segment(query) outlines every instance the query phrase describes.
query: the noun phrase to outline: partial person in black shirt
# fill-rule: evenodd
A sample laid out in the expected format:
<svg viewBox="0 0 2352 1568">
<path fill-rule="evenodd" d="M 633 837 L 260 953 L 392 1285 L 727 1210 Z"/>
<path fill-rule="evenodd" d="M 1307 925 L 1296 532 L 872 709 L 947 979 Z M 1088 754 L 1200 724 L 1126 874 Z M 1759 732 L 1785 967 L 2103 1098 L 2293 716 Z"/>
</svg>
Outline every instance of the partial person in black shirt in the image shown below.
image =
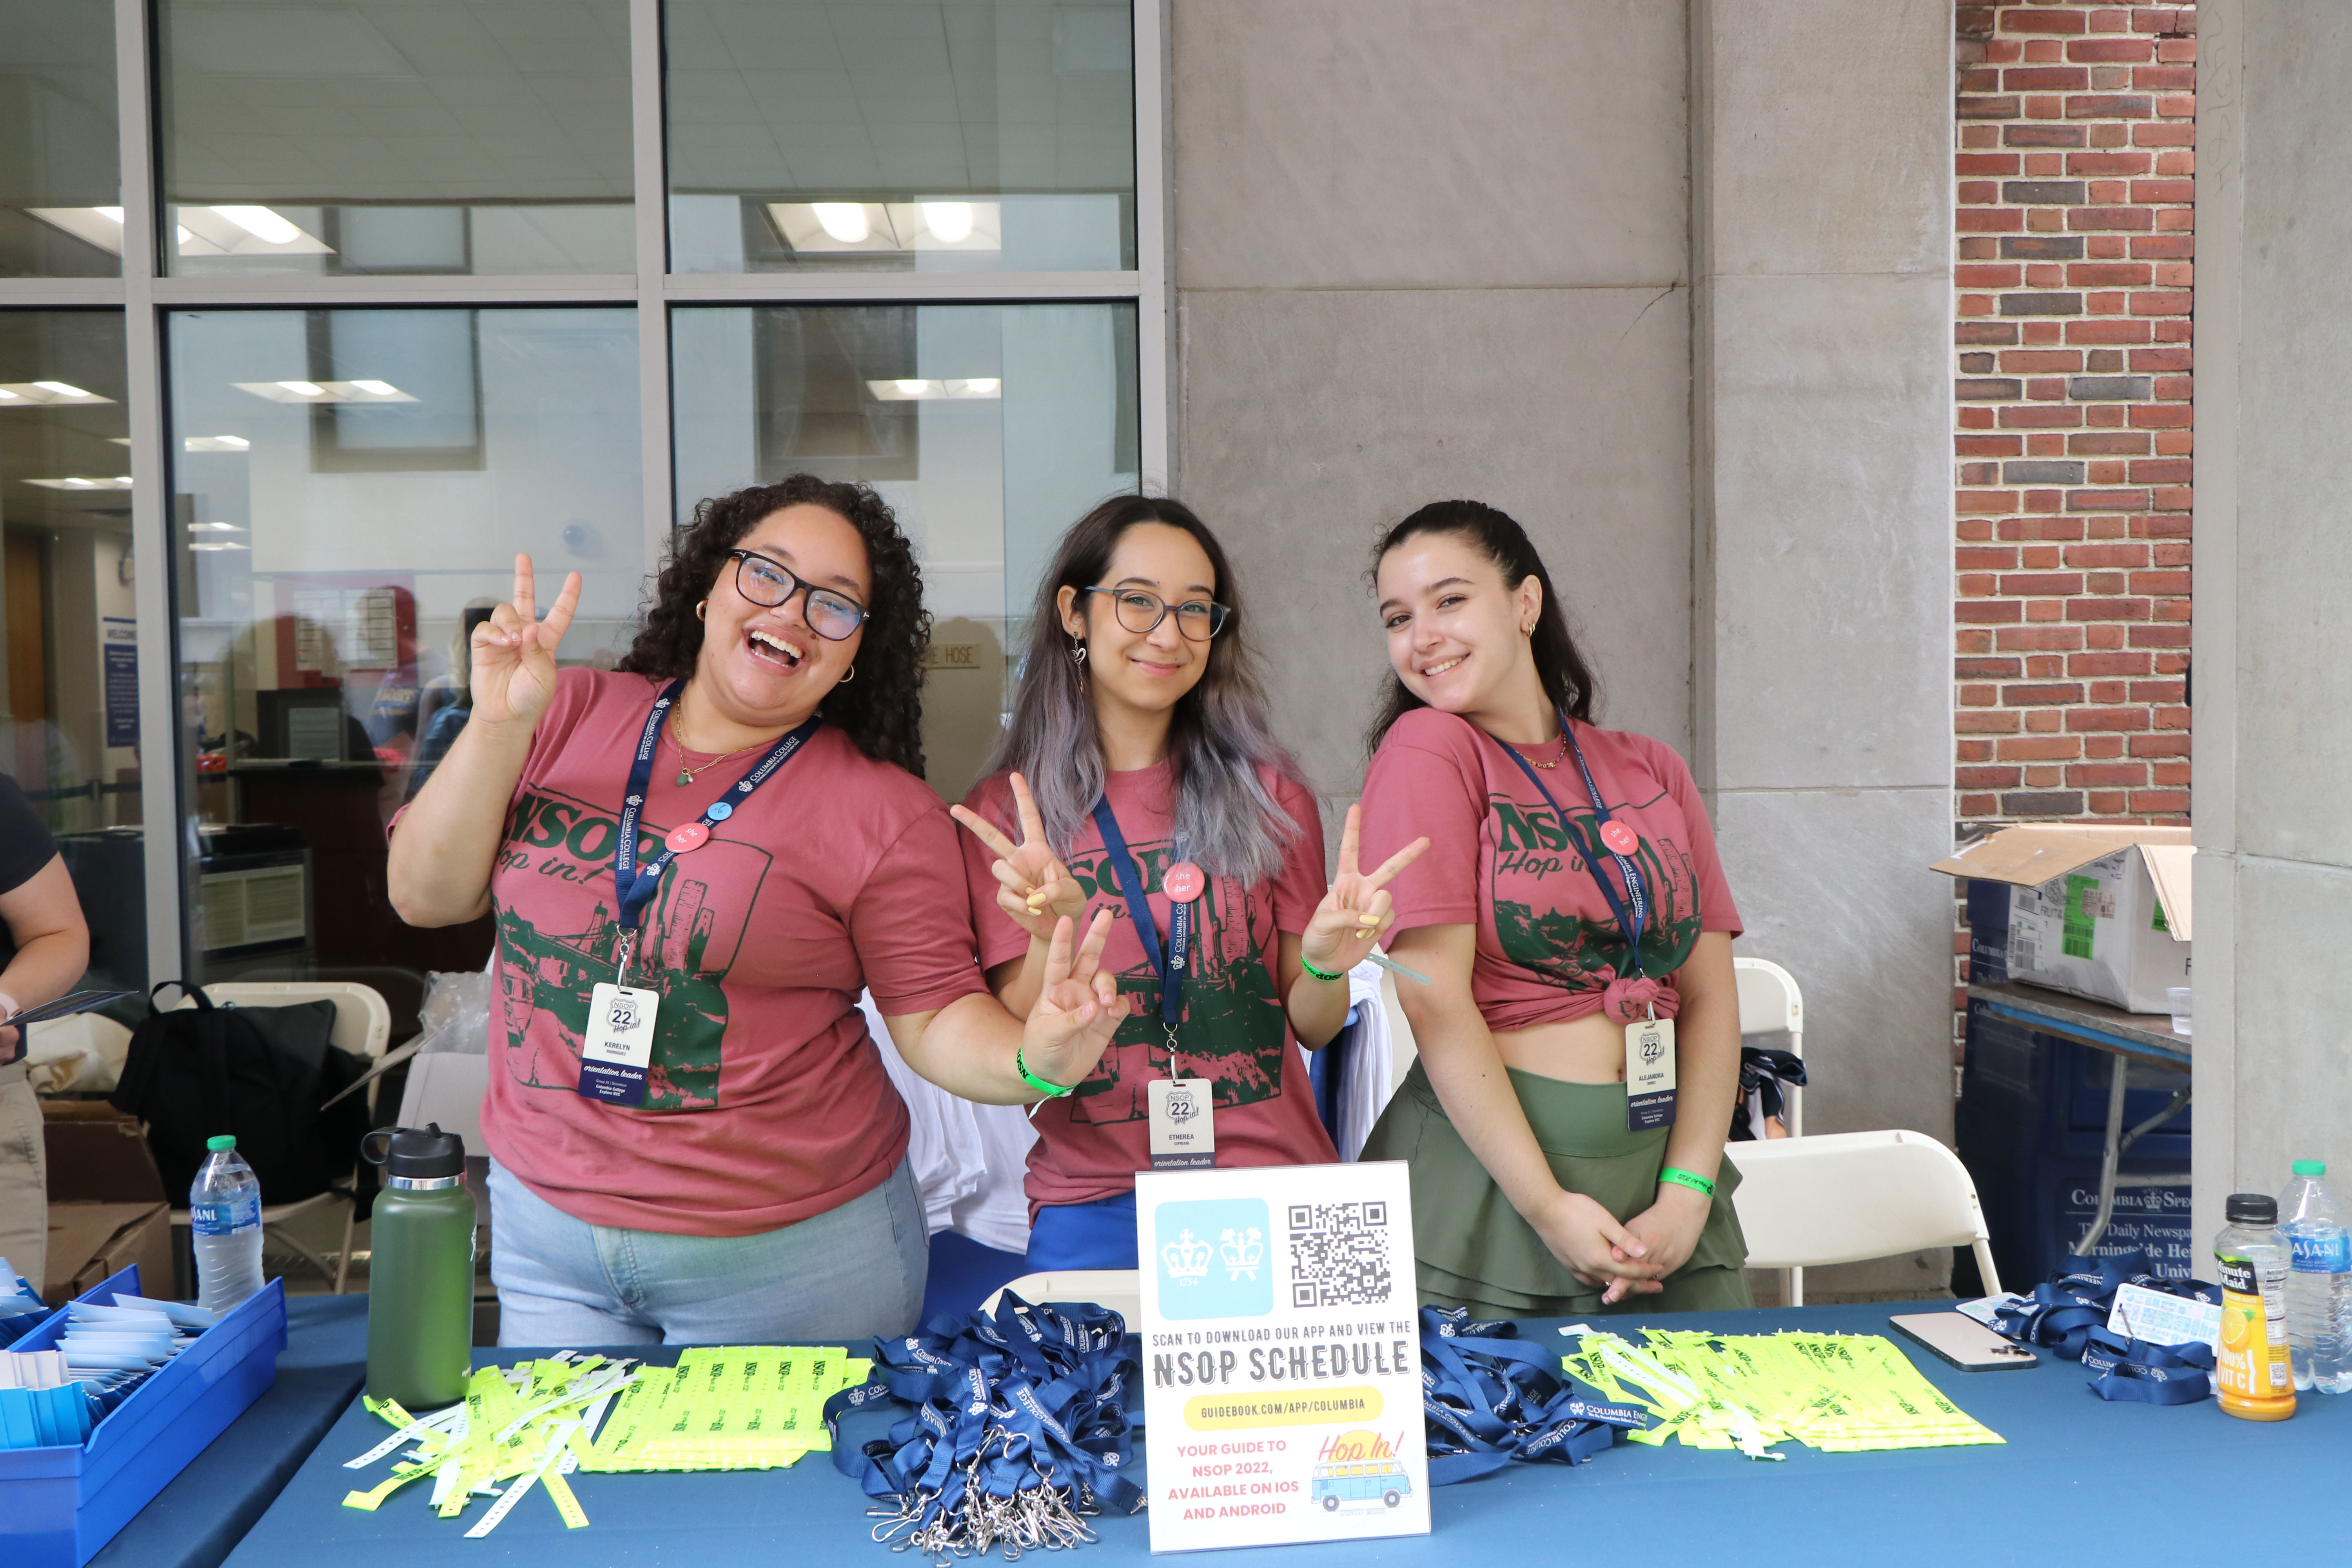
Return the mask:
<svg viewBox="0 0 2352 1568">
<path fill-rule="evenodd" d="M 0 773 L 0 1019 L 66 994 L 88 966 L 89 933 L 69 874 L 43 823 L 13 778 Z M 24 1030 L 0 1026 L 0 1254 L 37 1290 L 43 1287 L 47 1226 L 42 1112 L 26 1076 Z"/>
</svg>

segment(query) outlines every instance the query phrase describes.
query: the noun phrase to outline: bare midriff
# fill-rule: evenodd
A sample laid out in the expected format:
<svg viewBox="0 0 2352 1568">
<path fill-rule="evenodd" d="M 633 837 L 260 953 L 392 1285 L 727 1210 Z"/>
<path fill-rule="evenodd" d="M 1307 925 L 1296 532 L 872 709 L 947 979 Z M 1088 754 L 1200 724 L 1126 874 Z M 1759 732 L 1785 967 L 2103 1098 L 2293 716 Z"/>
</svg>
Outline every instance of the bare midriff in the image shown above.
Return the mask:
<svg viewBox="0 0 2352 1568">
<path fill-rule="evenodd" d="M 1624 1080 L 1625 1026 L 1600 1013 L 1575 1019 L 1535 1026 L 1523 1029 L 1493 1031 L 1492 1037 L 1506 1067 L 1552 1079 L 1577 1083 L 1611 1084 Z"/>
</svg>

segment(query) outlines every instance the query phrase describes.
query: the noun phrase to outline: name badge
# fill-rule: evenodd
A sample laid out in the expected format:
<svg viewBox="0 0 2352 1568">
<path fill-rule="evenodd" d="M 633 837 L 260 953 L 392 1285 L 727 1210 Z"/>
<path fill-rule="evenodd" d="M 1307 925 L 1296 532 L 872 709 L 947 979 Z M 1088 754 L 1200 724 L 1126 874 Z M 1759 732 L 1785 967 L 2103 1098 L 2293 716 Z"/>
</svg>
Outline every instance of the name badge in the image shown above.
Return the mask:
<svg viewBox="0 0 2352 1568">
<path fill-rule="evenodd" d="M 1215 1164 L 1213 1090 L 1208 1079 L 1193 1078 L 1155 1079 L 1148 1085 L 1150 1164 L 1154 1170 L 1211 1167 Z"/>
<path fill-rule="evenodd" d="M 645 1101 L 660 993 L 604 982 L 593 986 L 587 1032 L 583 1046 L 578 1091 L 583 1097 L 613 1104 L 640 1107 Z"/>
<path fill-rule="evenodd" d="M 1627 1025 L 1625 1072 L 1628 1093 L 1628 1127 L 1635 1132 L 1673 1125 L 1675 1119 L 1676 1079 L 1675 1021 L 1650 1018 Z"/>
</svg>

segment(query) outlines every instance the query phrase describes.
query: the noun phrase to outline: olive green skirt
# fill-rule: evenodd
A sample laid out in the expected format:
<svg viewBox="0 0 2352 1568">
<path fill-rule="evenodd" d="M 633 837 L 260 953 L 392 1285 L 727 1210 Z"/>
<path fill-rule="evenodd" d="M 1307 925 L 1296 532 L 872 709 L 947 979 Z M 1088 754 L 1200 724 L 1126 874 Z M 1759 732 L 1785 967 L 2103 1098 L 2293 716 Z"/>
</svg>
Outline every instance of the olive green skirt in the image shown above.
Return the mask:
<svg viewBox="0 0 2352 1568">
<path fill-rule="evenodd" d="M 1730 1198 L 1740 1179 L 1728 1160 L 1721 1165 L 1711 1215 L 1688 1261 L 1664 1280 L 1664 1294 L 1632 1295 L 1608 1307 L 1561 1264 L 1509 1201 L 1455 1130 L 1417 1060 L 1370 1136 L 1360 1159 L 1408 1162 L 1421 1300 L 1426 1305 L 1465 1308 L 1480 1317 L 1542 1317 L 1735 1309 L 1753 1305 L 1744 1275 L 1746 1247 Z M 1513 1069 L 1508 1076 L 1538 1142 L 1562 1188 L 1593 1198 L 1622 1223 L 1653 1205 L 1669 1130 L 1628 1131 L 1624 1084 L 1574 1084 Z"/>
</svg>

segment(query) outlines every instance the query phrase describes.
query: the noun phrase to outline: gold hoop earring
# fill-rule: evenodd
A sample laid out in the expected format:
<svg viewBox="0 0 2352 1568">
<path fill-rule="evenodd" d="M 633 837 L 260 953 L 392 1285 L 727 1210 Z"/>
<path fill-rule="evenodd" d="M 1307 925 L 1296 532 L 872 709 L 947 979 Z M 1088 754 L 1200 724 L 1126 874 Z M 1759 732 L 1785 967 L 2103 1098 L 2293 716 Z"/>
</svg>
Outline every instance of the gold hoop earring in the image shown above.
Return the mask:
<svg viewBox="0 0 2352 1568">
<path fill-rule="evenodd" d="M 698 602 L 696 611 L 698 620 L 707 620 L 707 611 L 708 600 Z"/>
<path fill-rule="evenodd" d="M 837 684 L 848 684 L 854 680 L 856 673 L 854 662 L 849 667 L 847 670 Z"/>
</svg>

